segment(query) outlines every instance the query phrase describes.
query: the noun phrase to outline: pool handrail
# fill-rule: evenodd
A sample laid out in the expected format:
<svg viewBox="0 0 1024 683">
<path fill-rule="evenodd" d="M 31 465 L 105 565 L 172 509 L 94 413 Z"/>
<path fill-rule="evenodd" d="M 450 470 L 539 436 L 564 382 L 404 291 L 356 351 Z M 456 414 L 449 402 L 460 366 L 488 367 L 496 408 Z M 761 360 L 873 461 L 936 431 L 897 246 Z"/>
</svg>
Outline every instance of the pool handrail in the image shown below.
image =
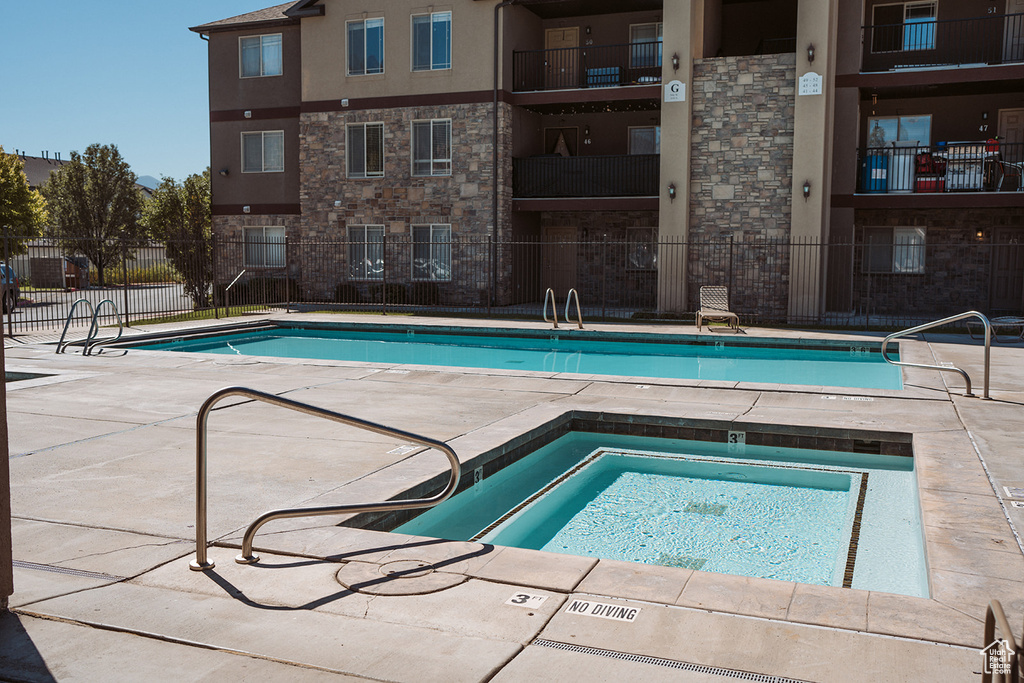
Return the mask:
<svg viewBox="0 0 1024 683">
<path fill-rule="evenodd" d="M 881 355 L 886 362 L 897 366 L 912 367 L 959 373 L 965 382 L 965 396 L 970 397 L 974 396 L 970 378 L 966 371 L 954 366 L 942 366 L 893 360 L 888 357 L 886 351 L 887 344 L 894 339 L 930 329 L 971 317 L 977 317 L 982 321 L 985 330 L 984 345 L 984 363 L 983 400 L 989 400 L 991 324 L 987 317 L 978 311 L 970 311 L 920 325 L 888 335 L 883 341 L 881 347 Z"/>
<path fill-rule="evenodd" d="M 105 299 L 99 302 L 93 311 L 92 323 L 87 337 L 84 341 L 84 348 L 83 355 L 91 355 L 92 350 L 98 345 L 118 341 L 121 337 L 123 333 L 123 325 L 119 311 L 115 303 L 110 299 Z M 118 325 L 118 331 L 116 335 L 112 337 L 96 339 L 99 329 L 98 320 L 99 314 L 104 304 L 109 304 L 114 310 Z"/>
<path fill-rule="evenodd" d="M 203 404 L 197 416 L 196 451 L 196 559 L 190 562 L 190 570 L 201 571 L 211 569 L 216 565 L 207 556 L 207 424 L 209 414 L 217 403 L 229 397 L 243 397 L 330 420 L 386 436 L 394 437 L 440 451 L 448 458 L 452 473 L 445 488 L 435 495 L 425 498 L 367 504 L 356 504 L 271 510 L 258 517 L 247 529 L 244 535 L 241 554 L 236 557 L 236 563 L 251 564 L 259 561 L 259 557 L 252 554 L 253 537 L 263 524 L 276 519 L 351 513 L 390 511 L 432 507 L 449 498 L 457 488 L 461 472 L 460 460 L 454 450 L 443 442 L 314 406 L 287 398 L 240 386 L 230 386 L 215 392 Z"/>
<path fill-rule="evenodd" d="M 575 298 L 577 318 L 575 322 L 577 322 L 579 329 L 583 329 L 582 313 L 577 290 L 573 288 L 568 291 L 565 308 L 564 317 L 567 323 L 574 322 L 570 316 L 570 304 Z"/>
<path fill-rule="evenodd" d="M 1016 640 L 1000 602 L 992 599 L 987 607 L 984 628 L 983 642 L 984 646 L 982 652 L 987 658 L 989 649 L 997 643 L 996 636 L 1000 632 L 1004 638 L 1000 639 L 1012 647 L 1008 653 L 1007 670 L 998 672 L 998 681 L 1019 681 L 1021 659 L 1019 655 L 1020 645 Z M 988 666 L 983 666 L 982 683 L 992 683 L 994 671 Z"/>
<path fill-rule="evenodd" d="M 553 329 L 558 329 L 557 312 L 557 308 L 554 291 L 551 287 L 546 290 L 543 309 L 543 318 L 545 322 L 553 323 Z M 548 318 L 548 303 L 550 299 L 553 320 Z"/>
<path fill-rule="evenodd" d="M 75 310 L 80 303 L 85 303 L 91 311 L 90 320 L 90 331 L 91 333 L 93 321 L 95 318 L 95 309 L 89 299 L 83 297 L 78 299 L 73 302 L 69 310 L 62 333 L 58 341 L 55 352 L 57 354 L 63 353 L 66 348 L 71 342 L 64 343 Z"/>
</svg>

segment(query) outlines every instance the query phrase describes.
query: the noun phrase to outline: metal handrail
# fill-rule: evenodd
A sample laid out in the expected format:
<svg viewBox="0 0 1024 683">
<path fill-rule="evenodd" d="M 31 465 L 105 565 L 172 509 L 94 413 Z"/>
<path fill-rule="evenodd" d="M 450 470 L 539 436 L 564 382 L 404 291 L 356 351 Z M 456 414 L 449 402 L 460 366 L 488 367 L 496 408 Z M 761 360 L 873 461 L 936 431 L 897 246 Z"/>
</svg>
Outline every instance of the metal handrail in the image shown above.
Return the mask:
<svg viewBox="0 0 1024 683">
<path fill-rule="evenodd" d="M 267 522 L 277 519 L 338 514 L 402 510 L 433 507 L 450 497 L 458 486 L 461 472 L 458 457 L 454 450 L 445 443 L 271 394 L 243 387 L 223 388 L 210 396 L 201 407 L 197 416 L 196 477 L 196 559 L 190 562 L 190 569 L 197 571 L 211 569 L 216 565 L 207 558 L 207 422 L 209 414 L 215 405 L 228 397 L 237 396 L 253 399 L 317 417 L 321 417 L 383 435 L 395 437 L 441 451 L 447 456 L 451 469 L 451 477 L 443 490 L 433 496 L 426 498 L 379 503 L 283 509 L 269 511 L 260 516 L 248 527 L 243 538 L 242 553 L 235 560 L 240 564 L 251 564 L 260 560 L 252 554 L 253 539 L 258 529 Z"/>
<path fill-rule="evenodd" d="M 543 308 L 543 318 L 545 322 L 553 323 L 553 328 L 558 329 L 557 312 L 557 307 L 554 292 L 551 287 L 546 290 Z M 553 320 L 548 318 L 548 303 L 550 299 Z"/>
<path fill-rule="evenodd" d="M 583 329 L 582 313 L 577 290 L 573 288 L 568 291 L 564 314 L 564 319 L 568 322 L 573 322 L 570 316 L 570 303 L 575 297 L 577 318 L 575 322 L 577 322 L 579 329 Z"/>
<path fill-rule="evenodd" d="M 92 322 L 95 318 L 95 309 L 87 298 L 79 298 L 73 302 L 70 309 L 61 335 L 58 341 L 55 353 L 61 354 L 71 342 L 64 342 L 67 333 L 76 308 L 79 304 L 84 302 L 89 308 L 92 313 L 90 320 L 90 333 L 92 328 Z"/>
<path fill-rule="evenodd" d="M 91 355 L 91 350 L 100 344 L 114 342 L 120 339 L 123 333 L 123 324 L 116 304 L 110 299 L 104 299 L 94 308 L 92 322 L 87 338 L 84 341 L 84 348 L 83 355 Z M 97 339 L 95 338 L 99 331 L 98 318 L 101 310 L 104 304 L 109 304 L 114 310 L 118 325 L 118 333 L 113 337 Z"/>
<path fill-rule="evenodd" d="M 965 396 L 973 396 L 970 377 L 964 370 L 952 366 L 948 367 L 891 360 L 886 353 L 886 346 L 891 340 L 971 317 L 978 317 L 985 327 L 984 376 L 983 399 L 989 399 L 991 324 L 987 317 L 978 311 L 969 311 L 964 313 L 952 316 L 924 324 L 888 335 L 883 341 L 881 347 L 881 355 L 886 362 L 897 366 L 916 367 L 935 370 L 959 373 L 966 383 Z"/>
<path fill-rule="evenodd" d="M 995 673 L 986 661 L 983 668 L 982 683 L 992 683 L 994 673 L 998 676 L 995 680 L 1015 683 L 1019 680 L 1020 668 L 1019 670 L 1018 644 L 1013 635 L 1011 628 L 999 601 L 992 599 L 987 608 L 984 627 L 984 648 L 981 652 L 988 657 L 988 650 L 997 644 L 996 637 L 997 629 L 1003 636 L 1002 640 L 1009 645 L 1008 660 L 1006 669 Z"/>
</svg>

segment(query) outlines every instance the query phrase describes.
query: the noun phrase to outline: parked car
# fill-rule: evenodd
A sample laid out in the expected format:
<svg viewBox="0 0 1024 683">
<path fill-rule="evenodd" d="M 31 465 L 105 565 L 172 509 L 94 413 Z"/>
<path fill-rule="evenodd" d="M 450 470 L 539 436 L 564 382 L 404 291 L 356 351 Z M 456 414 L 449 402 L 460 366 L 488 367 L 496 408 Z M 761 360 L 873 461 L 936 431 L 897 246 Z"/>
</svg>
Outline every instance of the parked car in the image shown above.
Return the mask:
<svg viewBox="0 0 1024 683">
<path fill-rule="evenodd" d="M 0 263 L 0 292 L 2 292 L 2 309 L 3 313 L 12 313 L 20 297 L 20 283 L 17 275 L 12 267 L 6 264 Z"/>
</svg>

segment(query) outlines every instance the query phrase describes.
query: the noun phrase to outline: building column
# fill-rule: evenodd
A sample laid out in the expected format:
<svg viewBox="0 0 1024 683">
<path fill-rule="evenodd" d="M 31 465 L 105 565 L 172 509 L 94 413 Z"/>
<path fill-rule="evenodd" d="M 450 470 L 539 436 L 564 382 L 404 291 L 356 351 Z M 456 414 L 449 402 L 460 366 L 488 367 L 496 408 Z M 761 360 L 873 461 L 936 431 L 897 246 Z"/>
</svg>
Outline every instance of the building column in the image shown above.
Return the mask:
<svg viewBox="0 0 1024 683">
<path fill-rule="evenodd" d="M 688 234 L 690 211 L 690 172 L 692 105 L 692 80 L 694 59 L 702 56 L 703 0 L 678 0 L 664 3 L 663 14 L 663 44 L 659 208 L 659 239 L 662 243 L 658 267 L 658 310 L 662 312 L 683 312 L 687 310 L 687 253 L 685 244 Z M 674 65 L 674 56 L 678 56 L 678 69 Z M 674 200 L 670 194 L 670 186 L 674 187 Z"/>
<path fill-rule="evenodd" d="M 791 321 L 797 322 L 818 316 L 823 310 L 824 279 L 825 269 L 821 245 L 828 237 L 829 231 L 832 143 L 838 0 L 799 0 L 796 49 L 796 86 L 794 121 L 789 304 L 788 314 Z M 809 51 L 813 45 L 813 61 Z"/>
</svg>

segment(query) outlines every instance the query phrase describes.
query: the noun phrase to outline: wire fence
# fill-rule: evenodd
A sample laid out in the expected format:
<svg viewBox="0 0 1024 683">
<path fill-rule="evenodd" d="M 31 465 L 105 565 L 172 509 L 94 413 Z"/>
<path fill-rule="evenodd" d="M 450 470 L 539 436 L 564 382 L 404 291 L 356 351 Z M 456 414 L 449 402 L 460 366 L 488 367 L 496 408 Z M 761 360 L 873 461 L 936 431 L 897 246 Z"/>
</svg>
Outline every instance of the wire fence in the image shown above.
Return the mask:
<svg viewBox="0 0 1024 683">
<path fill-rule="evenodd" d="M 994 242 L 981 238 L 926 244 L 923 230 L 877 229 L 855 243 L 757 239 L 676 240 L 656 237 L 655 230 L 630 230 L 626 239 L 561 241 L 454 238 L 444 229 L 416 235 L 367 232 L 365 240 L 217 239 L 212 244 L 152 243 L 127 248 L 109 241 L 102 271 L 80 253 L 68 253 L 53 241 L 37 240 L 16 250 L 13 240 L 4 239 L 5 260 L 18 275 L 17 306 L 5 317 L 6 334 L 61 330 L 76 300 L 86 299 L 93 308 L 108 300 L 101 310 L 103 324 L 114 323 L 118 312 L 126 325 L 169 318 L 224 317 L 239 310 L 360 311 L 468 316 L 541 318 L 546 289 L 551 288 L 561 307 L 570 289 L 577 289 L 585 320 L 692 320 L 702 285 L 726 285 L 731 307 L 745 325 L 788 324 L 854 328 L 907 326 L 973 309 L 994 316 L 1024 314 L 1024 244 Z M 90 306 L 77 306 L 72 326 L 90 322 Z"/>
</svg>

